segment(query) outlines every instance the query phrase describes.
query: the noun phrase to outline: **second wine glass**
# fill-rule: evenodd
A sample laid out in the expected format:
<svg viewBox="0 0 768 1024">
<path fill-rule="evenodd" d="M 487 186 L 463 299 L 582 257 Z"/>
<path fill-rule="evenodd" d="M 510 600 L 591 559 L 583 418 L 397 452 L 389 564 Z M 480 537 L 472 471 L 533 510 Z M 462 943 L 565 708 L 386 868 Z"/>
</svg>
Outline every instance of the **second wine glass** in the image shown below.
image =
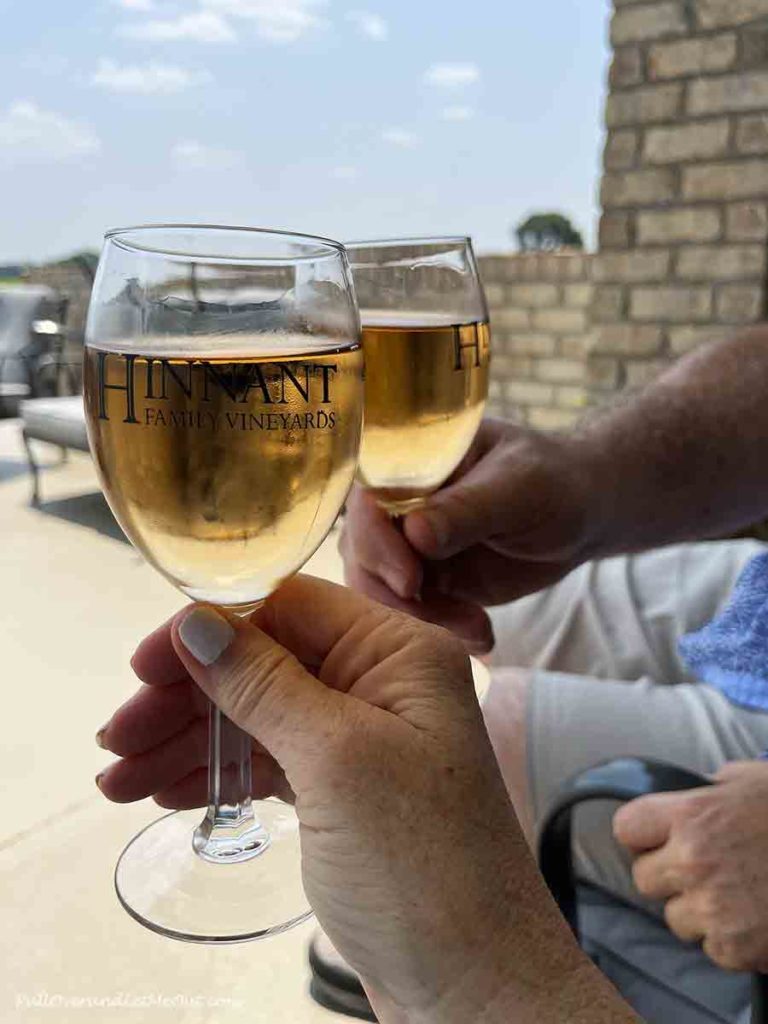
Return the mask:
<svg viewBox="0 0 768 1024">
<path fill-rule="evenodd" d="M 428 495 L 445 483 L 468 451 L 482 418 L 488 393 L 490 352 L 490 335 L 487 307 L 469 237 L 387 240 L 346 243 L 361 315 L 366 366 L 365 420 L 358 477 L 390 514 L 399 515 L 419 507 Z"/>
</svg>

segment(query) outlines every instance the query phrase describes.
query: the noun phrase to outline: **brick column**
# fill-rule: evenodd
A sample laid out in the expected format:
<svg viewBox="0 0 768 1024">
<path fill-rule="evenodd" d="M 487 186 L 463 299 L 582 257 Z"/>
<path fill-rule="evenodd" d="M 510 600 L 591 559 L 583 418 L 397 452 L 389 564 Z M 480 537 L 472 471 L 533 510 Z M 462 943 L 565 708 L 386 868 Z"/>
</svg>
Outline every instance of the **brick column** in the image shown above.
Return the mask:
<svg viewBox="0 0 768 1024">
<path fill-rule="evenodd" d="M 592 401 L 601 401 L 609 390 L 644 383 L 677 355 L 742 325 L 762 319 L 765 313 L 768 220 L 768 0 L 668 0 L 650 3 L 637 0 L 616 0 L 610 33 L 615 52 L 610 74 L 599 249 L 594 268 L 595 289 L 591 309 L 592 330 L 587 357 L 587 383 Z"/>
</svg>

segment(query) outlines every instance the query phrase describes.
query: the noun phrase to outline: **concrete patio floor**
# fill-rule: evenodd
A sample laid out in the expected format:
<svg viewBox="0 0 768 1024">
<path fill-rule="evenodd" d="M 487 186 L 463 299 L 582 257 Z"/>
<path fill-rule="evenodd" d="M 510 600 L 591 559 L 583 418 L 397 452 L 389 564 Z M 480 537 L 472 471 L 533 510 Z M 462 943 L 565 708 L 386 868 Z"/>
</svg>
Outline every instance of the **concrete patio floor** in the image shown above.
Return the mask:
<svg viewBox="0 0 768 1024">
<path fill-rule="evenodd" d="M 0 623 L 6 723 L 0 753 L 0 896 L 5 924 L 0 939 L 0 1018 L 5 1024 L 135 1022 L 326 1024 L 343 1019 L 316 1006 L 309 998 L 306 947 L 313 927 L 311 923 L 268 941 L 225 947 L 194 946 L 157 937 L 132 921 L 117 904 L 112 885 L 113 864 L 125 843 L 141 826 L 163 813 L 150 801 L 130 806 L 112 806 L 98 794 L 92 778 L 110 758 L 94 744 L 95 731 L 136 685 L 127 661 L 138 639 L 182 604 L 183 599 L 121 540 L 98 489 L 89 457 L 73 453 L 65 466 L 56 465 L 56 450 L 40 444 L 40 454 L 52 464 L 43 474 L 43 504 L 39 510 L 29 507 L 30 485 L 16 421 L 0 422 Z M 317 574 L 337 579 L 341 570 L 333 541 L 328 542 L 308 568 Z"/>
</svg>

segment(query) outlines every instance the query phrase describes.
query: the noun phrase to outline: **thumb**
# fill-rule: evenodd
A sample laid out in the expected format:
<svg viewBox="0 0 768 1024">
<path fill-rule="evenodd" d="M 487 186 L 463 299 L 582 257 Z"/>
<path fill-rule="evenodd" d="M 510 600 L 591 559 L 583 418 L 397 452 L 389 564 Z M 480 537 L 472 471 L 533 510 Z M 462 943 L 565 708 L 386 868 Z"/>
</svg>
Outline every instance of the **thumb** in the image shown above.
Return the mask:
<svg viewBox="0 0 768 1024">
<path fill-rule="evenodd" d="M 444 559 L 477 544 L 487 541 L 502 529 L 502 520 L 508 521 L 510 509 L 500 492 L 507 482 L 493 453 L 477 463 L 460 479 L 430 496 L 425 507 L 408 515 L 404 522 L 405 537 L 419 553 L 428 558 Z"/>
<path fill-rule="evenodd" d="M 658 848 L 667 842 L 672 828 L 674 813 L 677 807 L 676 793 L 653 794 L 635 799 L 621 807 L 613 817 L 613 833 L 617 841 L 631 852 L 637 854 Z"/>
<path fill-rule="evenodd" d="M 296 753 L 301 752 L 302 763 L 306 765 L 307 755 L 314 745 L 311 740 L 327 729 L 331 707 L 341 699 L 338 693 L 329 689 L 308 672 L 294 655 L 249 621 L 229 616 L 207 605 L 193 605 L 180 613 L 172 622 L 171 637 L 174 649 L 195 682 L 217 707 L 237 725 L 260 742 L 286 771 L 290 771 Z"/>
</svg>

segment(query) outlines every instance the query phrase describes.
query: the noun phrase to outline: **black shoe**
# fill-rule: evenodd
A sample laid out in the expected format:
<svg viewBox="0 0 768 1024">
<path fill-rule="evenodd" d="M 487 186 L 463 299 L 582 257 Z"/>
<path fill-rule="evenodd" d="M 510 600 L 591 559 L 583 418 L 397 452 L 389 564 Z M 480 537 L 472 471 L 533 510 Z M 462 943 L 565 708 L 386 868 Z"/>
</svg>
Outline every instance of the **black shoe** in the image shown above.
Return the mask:
<svg viewBox="0 0 768 1024">
<path fill-rule="evenodd" d="M 313 999 L 323 1007 L 349 1017 L 372 1022 L 377 1021 L 359 978 L 355 971 L 347 964 L 323 932 L 319 930 L 310 942 L 309 951 L 309 959 L 312 975 L 310 986 L 310 993 Z"/>
</svg>

